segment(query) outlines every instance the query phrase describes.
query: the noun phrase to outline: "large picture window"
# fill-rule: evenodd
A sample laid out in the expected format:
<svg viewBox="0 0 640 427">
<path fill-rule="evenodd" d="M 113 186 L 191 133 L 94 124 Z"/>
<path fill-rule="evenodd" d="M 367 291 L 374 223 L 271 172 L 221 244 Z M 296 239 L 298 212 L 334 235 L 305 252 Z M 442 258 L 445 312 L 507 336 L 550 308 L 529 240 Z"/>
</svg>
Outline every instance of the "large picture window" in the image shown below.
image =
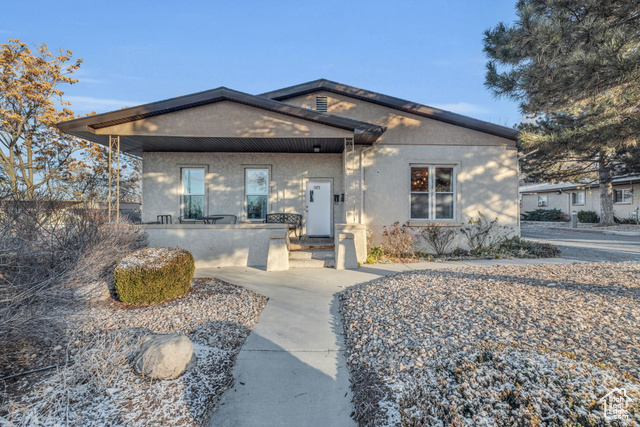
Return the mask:
<svg viewBox="0 0 640 427">
<path fill-rule="evenodd" d="M 269 179 L 269 169 L 248 169 L 245 170 L 245 187 L 246 209 L 247 219 L 252 220 L 264 220 L 268 211 Z"/>
<path fill-rule="evenodd" d="M 426 166 L 411 166 L 411 219 L 435 219 L 450 220 L 455 218 L 455 167 L 424 165 Z"/>
<path fill-rule="evenodd" d="M 205 172 L 204 168 L 182 168 L 182 200 L 181 204 L 182 208 L 182 218 L 201 218 L 205 216 L 204 202 L 205 198 L 205 186 L 204 182 L 205 178 Z"/>
</svg>

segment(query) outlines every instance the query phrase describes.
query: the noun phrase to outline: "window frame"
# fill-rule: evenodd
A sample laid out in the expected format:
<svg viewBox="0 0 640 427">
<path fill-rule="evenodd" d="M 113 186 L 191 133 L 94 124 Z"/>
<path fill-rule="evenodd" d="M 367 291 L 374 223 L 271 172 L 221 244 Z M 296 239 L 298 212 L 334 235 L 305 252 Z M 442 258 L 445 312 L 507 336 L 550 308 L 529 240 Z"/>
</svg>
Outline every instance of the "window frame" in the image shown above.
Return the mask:
<svg viewBox="0 0 640 427">
<path fill-rule="evenodd" d="M 186 219 L 185 210 L 185 196 L 202 196 L 203 202 L 202 204 L 203 208 L 203 216 L 207 215 L 207 202 L 206 191 L 207 193 L 206 178 L 207 172 L 205 166 L 184 166 L 180 168 L 180 216 Z M 197 170 L 202 171 L 203 179 L 203 193 L 186 193 L 184 183 L 184 170 Z"/>
<path fill-rule="evenodd" d="M 263 166 L 254 166 L 250 167 L 244 167 L 244 214 L 247 220 L 253 222 L 262 222 L 266 219 L 266 215 L 268 214 L 270 209 L 271 171 L 269 167 Z M 267 175 L 266 194 L 248 193 L 248 189 L 247 180 L 249 171 L 257 171 L 266 171 Z M 249 206 L 248 201 L 248 196 L 266 196 L 267 203 L 266 206 L 266 211 L 264 214 L 264 218 L 249 218 L 249 214 L 248 209 Z"/>
<path fill-rule="evenodd" d="M 586 203 L 586 195 L 584 191 L 577 191 L 579 192 L 575 192 L 571 193 L 572 203 L 573 206 L 584 206 Z M 582 202 L 576 202 L 576 197 L 577 195 L 581 195 L 582 197 Z"/>
<path fill-rule="evenodd" d="M 540 207 L 548 207 L 548 194 L 538 194 L 537 206 Z M 541 198 L 545 198 L 543 202 Z"/>
<path fill-rule="evenodd" d="M 617 204 L 632 204 L 633 200 L 633 195 L 630 190 L 631 189 L 614 189 L 614 203 Z M 618 197 L 618 192 L 620 192 L 621 196 L 620 200 Z M 627 195 L 626 200 L 625 199 L 624 195 Z"/>
<path fill-rule="evenodd" d="M 411 163 L 409 169 L 409 221 L 416 221 L 445 222 L 455 222 L 457 218 L 458 200 L 457 169 L 459 165 L 451 164 L 417 163 Z M 413 217 L 412 212 L 412 196 L 415 194 L 424 194 L 428 194 L 429 207 L 428 210 L 428 218 L 421 218 Z M 411 188 L 412 172 L 413 168 L 428 168 L 428 174 L 427 191 L 413 191 Z M 451 194 L 452 198 L 452 214 L 450 218 L 436 218 L 437 212 L 437 194 Z M 451 169 L 451 191 L 443 192 L 436 192 L 436 169 Z"/>
</svg>

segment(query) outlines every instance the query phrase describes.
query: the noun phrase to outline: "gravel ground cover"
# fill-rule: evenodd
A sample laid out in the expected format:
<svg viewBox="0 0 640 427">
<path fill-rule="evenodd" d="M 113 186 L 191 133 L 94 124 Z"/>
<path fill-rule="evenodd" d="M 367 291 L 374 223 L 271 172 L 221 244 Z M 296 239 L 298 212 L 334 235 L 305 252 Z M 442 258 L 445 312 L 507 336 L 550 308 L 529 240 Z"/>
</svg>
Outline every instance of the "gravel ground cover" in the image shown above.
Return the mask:
<svg viewBox="0 0 640 427">
<path fill-rule="evenodd" d="M 403 273 L 356 286 L 340 293 L 340 307 L 346 335 L 347 361 L 351 372 L 357 421 L 362 425 L 554 425 L 604 425 L 598 398 L 614 387 L 623 386 L 635 394 L 640 384 L 640 263 L 584 263 L 556 265 L 501 266 Z M 640 423 L 636 411 L 632 423 Z"/>
<path fill-rule="evenodd" d="M 189 294 L 161 304 L 132 307 L 111 300 L 101 303 L 93 303 L 65 314 L 70 336 L 68 348 L 57 350 L 66 352 L 70 363 L 40 381 L 26 396 L 5 403 L 6 418 L 0 417 L 0 424 L 22 425 L 143 426 L 151 425 L 174 426 L 192 426 L 206 424 L 222 393 L 232 385 L 231 370 L 240 349 L 268 299 L 249 290 L 211 278 L 195 279 Z M 129 363 L 142 337 L 149 333 L 186 333 L 193 342 L 198 364 L 174 381 L 149 381 L 134 374 Z"/>
</svg>

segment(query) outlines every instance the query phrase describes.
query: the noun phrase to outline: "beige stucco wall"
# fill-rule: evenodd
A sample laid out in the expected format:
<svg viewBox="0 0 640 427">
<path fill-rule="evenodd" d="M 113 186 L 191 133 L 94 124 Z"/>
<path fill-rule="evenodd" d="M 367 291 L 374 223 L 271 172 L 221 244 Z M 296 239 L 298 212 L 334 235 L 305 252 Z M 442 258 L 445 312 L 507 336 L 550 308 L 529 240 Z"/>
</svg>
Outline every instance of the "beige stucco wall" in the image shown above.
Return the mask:
<svg viewBox="0 0 640 427">
<path fill-rule="evenodd" d="M 150 247 L 181 247 L 191 252 L 197 267 L 252 266 L 266 268 L 270 243 L 272 235 L 280 235 L 286 231 L 285 225 L 275 224 L 206 225 L 205 225 L 144 225 L 147 234 Z"/>
<path fill-rule="evenodd" d="M 532 194 L 522 194 L 522 213 L 537 209 L 538 194 L 548 194 L 548 206 L 543 209 L 561 209 L 564 213 L 569 214 L 573 211 L 595 211 L 600 215 L 601 211 L 600 202 L 600 189 L 596 187 L 580 190 L 566 190 L 559 194 L 557 191 L 544 193 Z M 621 190 L 633 187 L 634 193 L 631 199 L 631 203 L 614 203 L 614 215 L 619 218 L 628 218 L 632 216 L 636 208 L 640 208 L 640 184 L 626 184 L 622 185 L 613 185 L 614 190 Z M 572 192 L 585 192 L 585 205 L 575 205 L 571 204 Z"/>
<path fill-rule="evenodd" d="M 328 113 L 387 127 L 386 131 L 379 139 L 379 144 L 401 145 L 399 144 L 420 145 L 428 144 L 433 145 L 507 145 L 516 146 L 514 141 L 461 127 L 364 101 L 329 92 L 322 91 L 285 100 L 284 102 L 305 108 L 315 108 L 315 97 L 320 96 L 327 96 Z"/>
<path fill-rule="evenodd" d="M 228 101 L 222 101 L 217 103 L 200 106 L 113 126 L 97 129 L 95 133 L 103 135 L 122 135 L 208 137 L 252 137 L 256 138 L 319 137 L 327 138 L 336 137 L 353 137 L 352 132 L 253 107 Z"/>
<path fill-rule="evenodd" d="M 471 216 L 476 217 L 480 211 L 489 219 L 497 218 L 501 224 L 512 229 L 514 234 L 519 234 L 519 223 L 517 161 L 515 150 L 502 146 L 435 146 L 431 145 L 417 146 L 404 146 L 383 145 L 372 150 L 365 158 L 365 189 L 364 218 L 370 229 L 370 245 L 377 246 L 381 241 L 382 227 L 397 221 L 404 223 L 410 219 L 410 166 L 416 164 L 443 165 L 455 166 L 456 173 L 456 212 L 454 221 L 438 221 L 444 225 L 459 226 Z M 415 228 L 429 223 L 425 221 L 410 221 Z"/>
<path fill-rule="evenodd" d="M 206 213 L 210 215 L 219 214 L 230 214 L 238 216 L 239 221 L 246 220 L 244 191 L 245 168 L 266 168 L 270 170 L 269 212 L 282 212 L 302 214 L 304 226 L 305 210 L 305 187 L 307 180 L 315 178 L 328 179 L 333 182 L 333 194 L 343 193 L 343 158 L 342 154 L 316 153 L 203 153 L 149 152 L 143 156 L 143 200 L 142 204 L 143 222 L 155 221 L 158 214 L 171 214 L 175 223 L 180 215 L 181 167 L 204 167 L 206 187 Z M 333 223 L 344 222 L 344 203 L 333 203 Z"/>
</svg>

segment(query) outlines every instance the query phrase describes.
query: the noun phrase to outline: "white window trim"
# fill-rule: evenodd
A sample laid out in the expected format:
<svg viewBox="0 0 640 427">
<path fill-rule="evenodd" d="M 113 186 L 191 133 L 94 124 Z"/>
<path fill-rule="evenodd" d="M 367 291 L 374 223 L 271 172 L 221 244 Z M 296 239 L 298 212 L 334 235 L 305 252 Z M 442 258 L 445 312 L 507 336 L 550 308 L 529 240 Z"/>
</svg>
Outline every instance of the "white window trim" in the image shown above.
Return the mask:
<svg viewBox="0 0 640 427">
<path fill-rule="evenodd" d="M 181 166 L 180 169 L 180 216 L 185 217 L 184 208 L 185 207 L 184 200 L 184 196 L 203 196 L 203 215 L 206 216 L 207 214 L 207 199 L 206 194 L 207 190 L 206 179 L 207 171 L 204 166 L 193 165 L 195 166 Z M 203 170 L 203 193 L 191 193 L 187 194 L 184 192 L 183 173 L 185 169 L 199 170 Z"/>
<path fill-rule="evenodd" d="M 586 203 L 586 195 L 585 191 L 578 191 L 580 192 L 576 192 L 572 193 L 571 197 L 572 199 L 572 205 L 575 206 L 584 206 Z M 578 194 L 582 194 L 583 198 L 583 199 L 582 203 L 575 203 L 575 195 L 577 195 Z"/>
<path fill-rule="evenodd" d="M 255 166 L 248 166 L 244 167 L 244 198 L 243 202 L 244 208 L 243 208 L 245 219 L 252 222 L 263 222 L 266 218 L 248 218 L 248 211 L 247 196 L 256 195 L 261 196 L 265 194 L 249 194 L 247 191 L 247 170 L 267 170 L 267 212 L 265 213 L 265 217 L 270 211 L 270 205 L 271 183 L 271 168 L 266 166 L 261 166 L 257 165 Z"/>
<path fill-rule="evenodd" d="M 633 195 L 629 193 L 629 189 L 614 189 L 614 199 L 615 199 L 614 203 L 617 204 L 632 204 L 633 200 Z M 621 191 L 622 196 L 623 194 L 623 200 L 624 198 L 624 194 L 628 194 L 627 201 L 618 201 L 617 197 L 616 195 L 617 191 Z"/>
<path fill-rule="evenodd" d="M 538 194 L 537 206 L 540 207 L 548 207 L 548 195 L 546 194 L 540 194 L 539 196 Z M 541 200 L 540 197 L 541 197 L 543 196 L 546 198 L 543 204 L 541 204 Z"/>
<path fill-rule="evenodd" d="M 457 221 L 458 198 L 457 173 L 458 165 L 454 164 L 424 163 L 411 163 L 409 169 L 409 198 L 408 202 L 409 206 L 409 219 L 413 222 L 421 221 L 430 222 L 438 222 L 449 223 Z M 411 214 L 411 194 L 422 194 L 425 192 L 417 192 L 411 191 L 411 171 L 413 167 L 418 168 L 429 168 L 428 188 L 429 200 L 429 218 L 414 218 Z M 452 192 L 442 192 L 436 193 L 435 188 L 435 172 L 436 168 L 452 168 Z M 436 214 L 436 194 L 453 194 L 453 213 L 452 218 L 435 218 Z"/>
</svg>

